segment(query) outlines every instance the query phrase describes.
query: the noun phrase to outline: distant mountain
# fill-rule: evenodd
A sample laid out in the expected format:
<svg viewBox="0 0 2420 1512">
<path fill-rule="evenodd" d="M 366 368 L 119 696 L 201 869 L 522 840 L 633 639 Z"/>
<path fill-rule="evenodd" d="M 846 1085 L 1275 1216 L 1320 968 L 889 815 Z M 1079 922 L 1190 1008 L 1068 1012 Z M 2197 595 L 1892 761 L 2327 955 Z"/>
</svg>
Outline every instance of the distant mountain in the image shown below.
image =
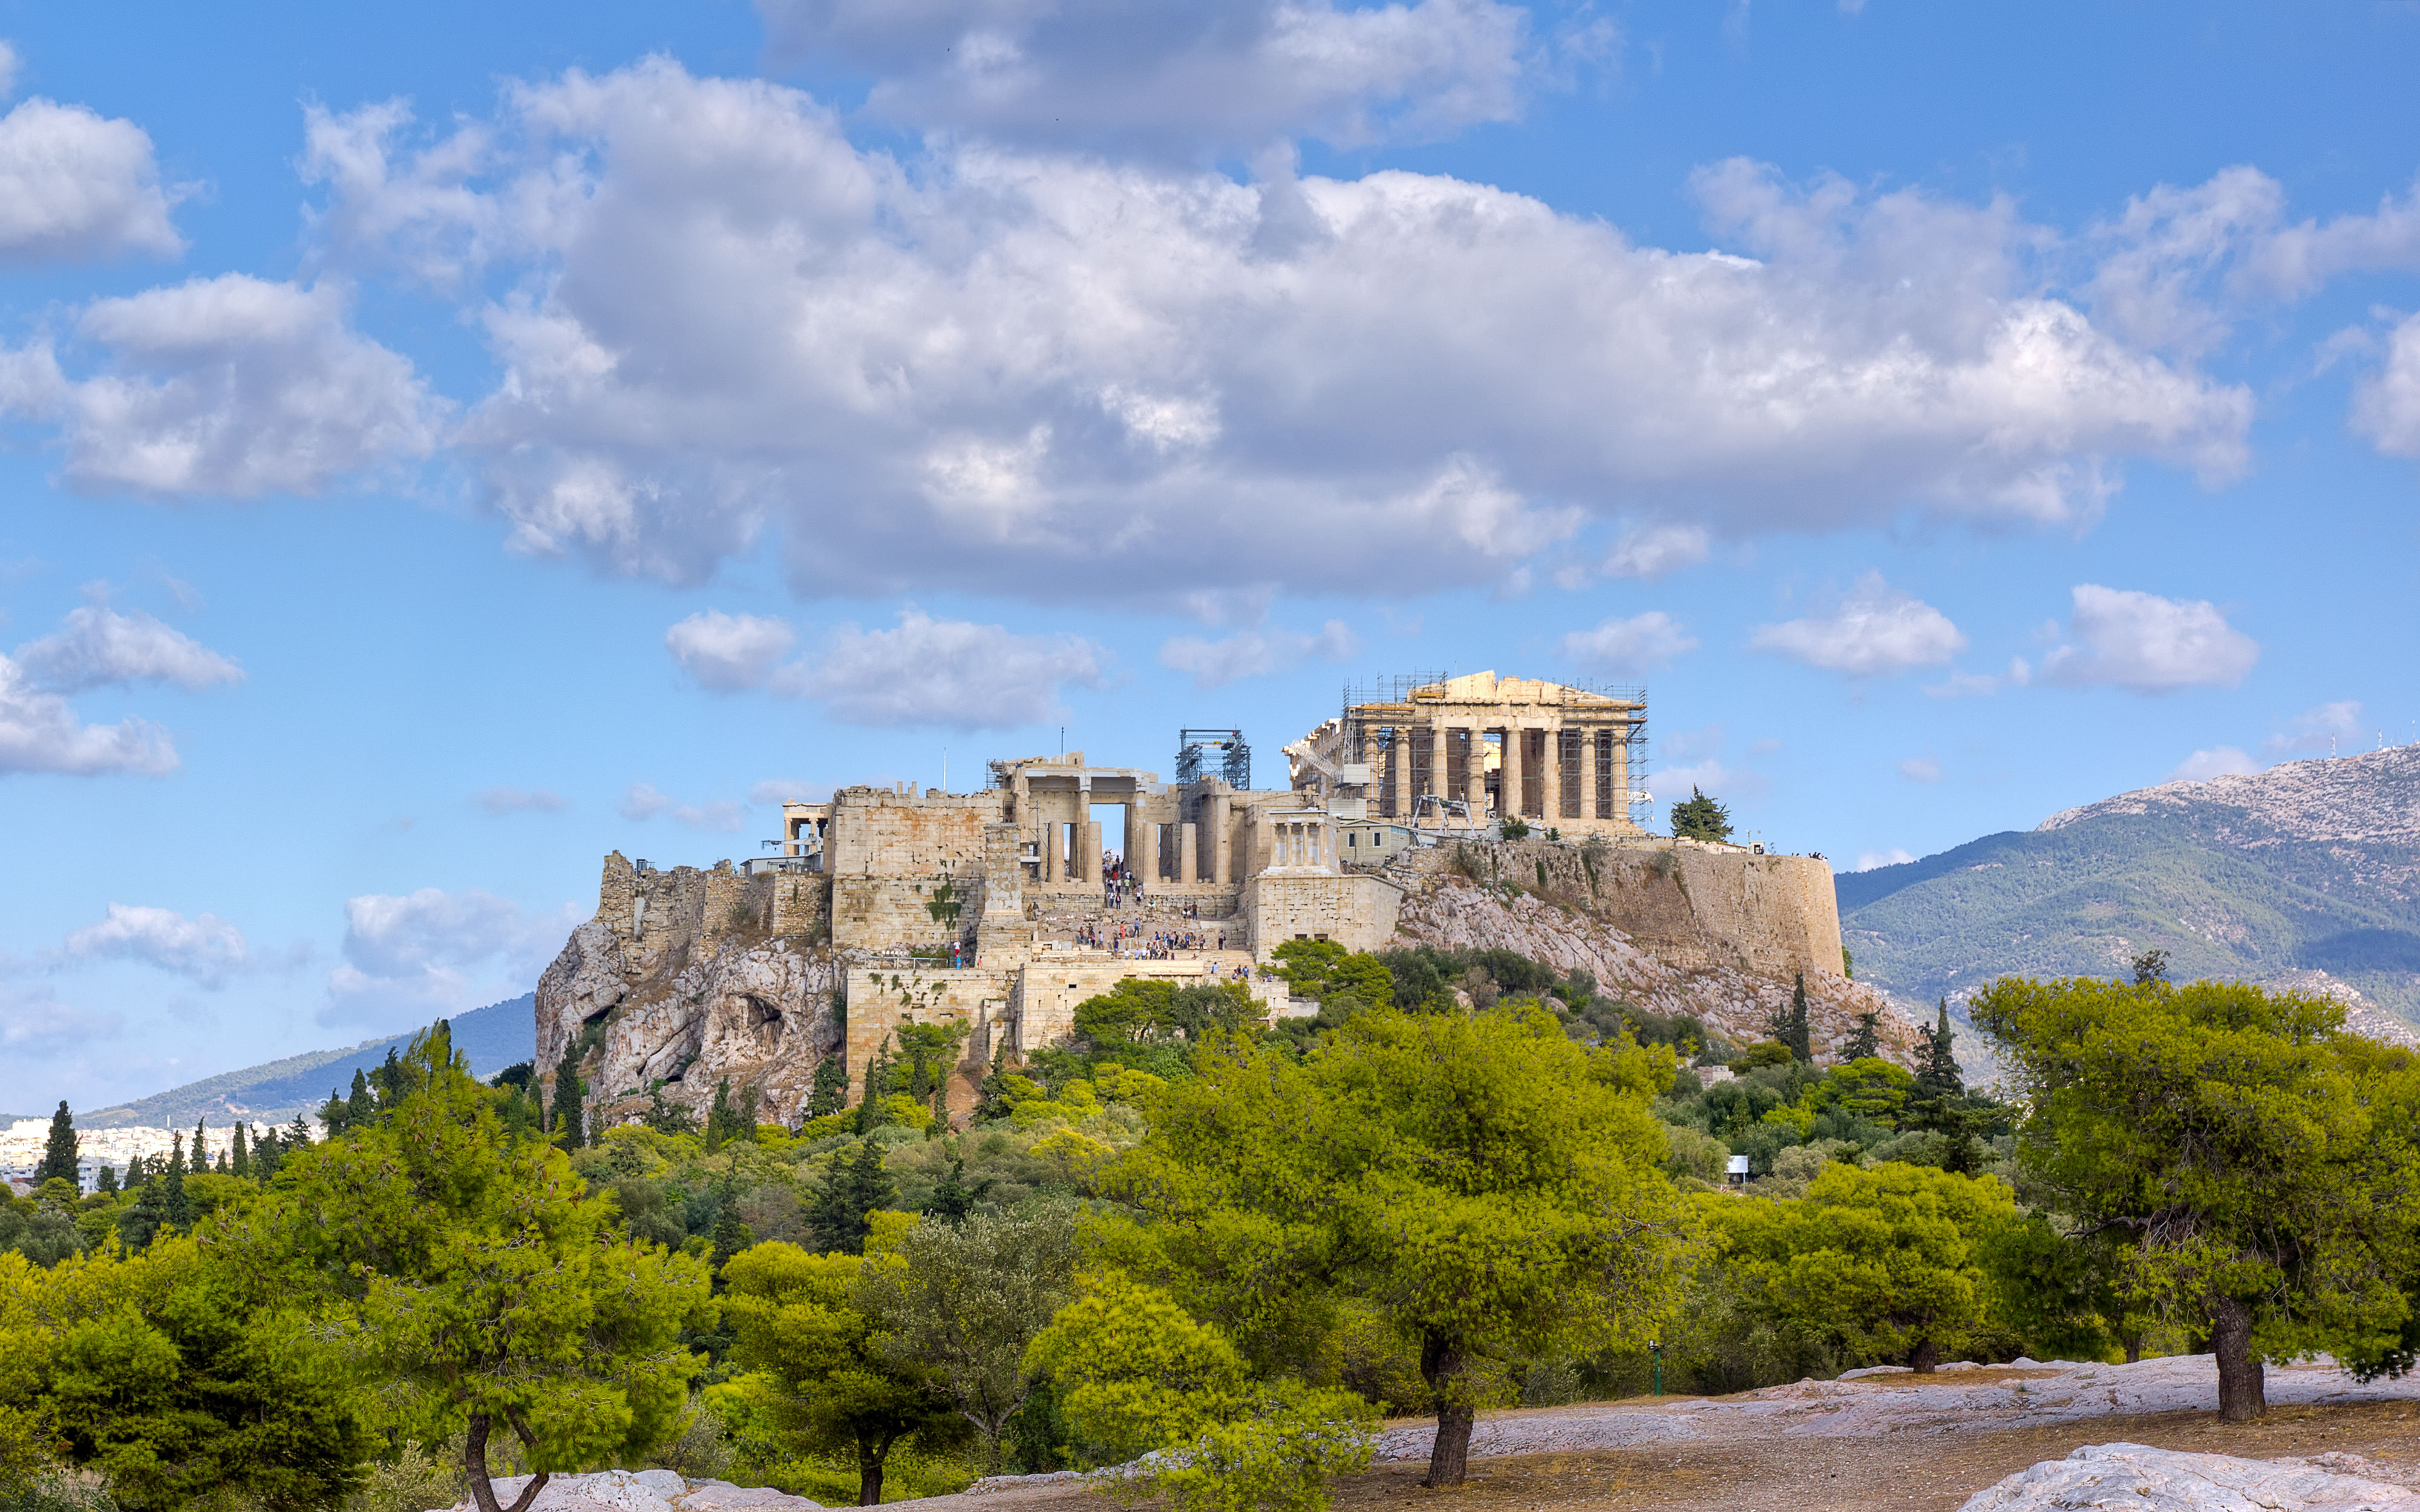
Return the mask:
<svg viewBox="0 0 2420 1512">
<path fill-rule="evenodd" d="M 2420 1018 L 2420 747 L 2404 747 L 2346 758 L 2288 763 L 2262 774 L 2150 787 L 2053 816 L 2033 831 L 1995 834 L 1921 860 L 1838 877 L 1843 933 L 1860 979 L 1918 1004 L 1947 996 L 1956 1004 L 2000 975 L 2123 977 L 2133 956 L 2152 947 L 2169 950 L 2174 979 L 2226 978 L 2328 993 L 2350 1004 L 2364 1031 L 2402 1038 Z"/>
<path fill-rule="evenodd" d="M 349 1090 L 355 1069 L 366 1071 L 383 1061 L 390 1047 L 399 1054 L 411 1042 L 412 1032 L 343 1048 L 304 1054 L 202 1080 L 140 1101 L 75 1116 L 79 1127 L 187 1126 L 203 1116 L 222 1124 L 242 1116 L 257 1121 L 287 1122 L 299 1113 L 315 1113 L 333 1090 Z M 467 1055 L 473 1074 L 484 1079 L 510 1065 L 532 1058 L 535 1049 L 535 994 L 526 995 L 462 1014 L 448 1021 L 454 1048 Z"/>
</svg>

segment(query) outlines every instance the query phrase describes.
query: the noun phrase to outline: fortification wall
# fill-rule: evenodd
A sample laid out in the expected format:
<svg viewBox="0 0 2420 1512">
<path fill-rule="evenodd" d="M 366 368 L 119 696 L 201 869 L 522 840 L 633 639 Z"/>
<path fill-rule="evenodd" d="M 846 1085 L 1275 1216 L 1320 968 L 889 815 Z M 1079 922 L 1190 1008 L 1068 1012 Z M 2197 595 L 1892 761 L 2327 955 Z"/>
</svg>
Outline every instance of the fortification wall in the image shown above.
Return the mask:
<svg viewBox="0 0 2420 1512">
<path fill-rule="evenodd" d="M 894 1044 L 900 1028 L 910 1024 L 966 1024 L 970 1030 L 952 1075 L 946 1103 L 954 1113 L 970 1110 L 998 1036 L 1005 1031 L 1014 997 L 1014 973 L 988 969 L 853 968 L 845 975 L 847 1008 L 846 1063 L 850 1073 L 849 1104 L 854 1105 L 863 1097 L 866 1073 L 886 1039 Z"/>
<path fill-rule="evenodd" d="M 1261 875 L 1248 885 L 1248 923 L 1256 958 L 1265 963 L 1279 945 L 1296 938 L 1331 939 L 1356 951 L 1382 950 L 1395 934 L 1403 885 L 1367 872 L 1336 875 Z"/>
<path fill-rule="evenodd" d="M 995 789 L 973 795 L 903 794 L 870 788 L 847 788 L 835 794 L 826 854 L 826 872 L 834 877 L 916 877 L 953 873 L 970 878 L 982 875 L 985 862 L 985 826 L 1002 823 L 1003 795 Z"/>
<path fill-rule="evenodd" d="M 1110 991 L 1121 979 L 1137 978 L 1191 983 L 1210 980 L 1204 962 L 1197 960 L 1164 961 L 1101 959 L 1082 960 L 1061 956 L 1038 958 L 1028 963 L 1018 976 L 1015 1010 L 1018 1032 L 1017 1054 L 1028 1055 L 1072 1033 L 1074 1009 L 1086 999 Z"/>
</svg>

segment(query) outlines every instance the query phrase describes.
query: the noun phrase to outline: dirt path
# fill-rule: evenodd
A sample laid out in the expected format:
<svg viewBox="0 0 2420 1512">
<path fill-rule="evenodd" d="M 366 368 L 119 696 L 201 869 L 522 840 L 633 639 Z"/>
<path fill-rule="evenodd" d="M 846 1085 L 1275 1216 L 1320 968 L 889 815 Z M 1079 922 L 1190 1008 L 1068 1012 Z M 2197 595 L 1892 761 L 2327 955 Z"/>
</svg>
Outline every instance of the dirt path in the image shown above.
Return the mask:
<svg viewBox="0 0 2420 1512">
<path fill-rule="evenodd" d="M 1422 1489 L 1427 1427 L 1390 1425 L 1374 1469 L 1337 1483 L 1334 1503 L 1341 1509 L 1653 1508 L 1660 1512 L 1841 1512 L 1881 1508 L 1955 1512 L 1973 1493 L 2040 1460 L 2060 1458 L 2081 1444 L 2133 1442 L 2163 1448 L 2263 1459 L 2346 1451 L 2420 1475 L 2420 1382 L 2379 1382 L 2361 1388 L 2334 1369 L 2271 1370 L 2271 1413 L 2255 1424 L 2226 1427 L 2197 1396 L 2206 1361 L 1992 1370 L 1921 1381 L 1903 1376 L 1800 1384 L 1721 1398 L 1606 1404 L 1491 1414 L 1474 1437 L 1472 1473 L 1465 1487 L 1443 1492 Z M 1079 1482 L 1031 1482 L 919 1503 L 919 1512 L 1106 1512 L 1109 1502 Z"/>
</svg>

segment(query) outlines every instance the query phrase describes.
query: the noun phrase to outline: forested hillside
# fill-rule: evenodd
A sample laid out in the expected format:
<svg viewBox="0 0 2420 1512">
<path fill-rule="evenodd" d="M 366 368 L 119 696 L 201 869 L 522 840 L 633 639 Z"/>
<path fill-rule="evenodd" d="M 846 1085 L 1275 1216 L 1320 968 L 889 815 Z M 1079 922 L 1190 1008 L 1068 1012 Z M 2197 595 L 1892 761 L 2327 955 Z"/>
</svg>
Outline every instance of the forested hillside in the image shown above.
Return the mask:
<svg viewBox="0 0 2420 1512">
<path fill-rule="evenodd" d="M 2167 949 L 2176 979 L 2226 978 L 2359 995 L 2360 999 L 2410 1024 L 2420 1010 L 2420 748 L 2398 748 L 2339 760 L 2291 763 L 2256 776 L 2164 784 L 2054 816 L 2034 831 L 1995 834 L 1921 860 L 1838 878 L 1844 940 L 1854 954 L 1858 977 L 1905 999 L 1962 998 L 2002 975 L 2118 977 L 2143 949 Z"/>
<path fill-rule="evenodd" d="M 77 1116 L 85 1127 L 185 1127 L 203 1116 L 222 1123 L 238 1115 L 266 1123 L 283 1123 L 300 1113 L 315 1114 L 331 1092 L 349 1089 L 355 1069 L 365 1071 L 410 1045 L 411 1032 L 342 1048 L 303 1054 L 200 1080 L 136 1102 Z M 473 1074 L 483 1078 L 533 1056 L 535 1040 L 535 995 L 525 995 L 461 1014 L 449 1022 L 453 1046 L 468 1056 Z"/>
</svg>

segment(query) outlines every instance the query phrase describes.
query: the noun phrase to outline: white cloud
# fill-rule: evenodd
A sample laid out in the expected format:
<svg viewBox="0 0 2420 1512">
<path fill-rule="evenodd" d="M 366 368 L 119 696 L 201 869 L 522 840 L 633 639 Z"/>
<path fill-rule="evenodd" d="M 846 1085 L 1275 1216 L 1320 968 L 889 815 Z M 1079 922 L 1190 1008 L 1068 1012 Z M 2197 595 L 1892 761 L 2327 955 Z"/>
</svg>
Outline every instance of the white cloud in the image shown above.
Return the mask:
<svg viewBox="0 0 2420 1512">
<path fill-rule="evenodd" d="M 2390 336 L 2385 361 L 2356 388 L 2351 422 L 2357 431 L 2370 439 L 2382 453 L 2408 457 L 2420 457 L 2420 315 L 2400 321 Z"/>
<path fill-rule="evenodd" d="M 474 888 L 452 893 L 429 887 L 405 896 L 368 894 L 348 899 L 344 959 L 330 975 L 330 1000 L 320 1013 L 321 1021 L 394 1021 L 404 1013 L 423 1014 L 472 1008 L 529 989 L 585 911 L 568 903 L 552 915 L 534 915 L 515 903 Z"/>
<path fill-rule="evenodd" d="M 2178 765 L 2164 779 L 2170 781 L 2206 781 L 2220 776 L 2257 774 L 2262 768 L 2261 764 L 2238 748 L 2221 746 L 2195 751 Z"/>
<path fill-rule="evenodd" d="M 1903 848 L 1892 847 L 1884 851 L 1861 851 L 1852 871 L 1861 872 L 1887 866 L 1905 864 L 1913 861 L 1917 857 Z"/>
<path fill-rule="evenodd" d="M 497 787 L 481 791 L 473 801 L 491 817 L 521 812 L 550 812 L 566 810 L 569 806 L 567 800 L 550 790 Z"/>
<path fill-rule="evenodd" d="M 1654 579 L 1678 569 L 1705 561 L 1710 553 L 1710 534 L 1703 527 L 1682 525 L 1660 525 L 1624 531 L 1601 567 L 1607 576 Z"/>
<path fill-rule="evenodd" d="M 18 647 L 13 658 L 34 684 L 49 691 L 70 695 L 109 686 L 125 686 L 137 682 L 160 682 L 193 690 L 240 682 L 245 674 L 234 662 L 147 614 L 122 614 L 101 605 L 90 605 L 70 611 L 61 629 Z"/>
<path fill-rule="evenodd" d="M 1488 0 L 1415 0 L 1368 8 L 1337 6 L 1332 0 L 1174 0 L 1141 8 L 1117 0 L 1063 0 L 1044 6 L 1015 0 L 759 0 L 777 54 L 828 57 L 877 75 L 866 108 L 890 120 L 1023 141 L 1190 151 L 1204 147 L 1255 148 L 1276 138 L 1309 134 L 1343 147 L 1437 135 L 1470 123 L 1510 119 L 1520 108 L 1526 11 Z"/>
<path fill-rule="evenodd" d="M 81 492 L 128 492 L 159 499 L 209 495 L 246 498 L 276 493 L 317 494 L 347 476 L 428 453 L 436 443 L 440 409 L 408 360 L 349 329 L 341 289 L 327 282 L 312 288 L 230 274 L 92 302 L 78 318 L 77 333 L 107 355 L 98 374 L 71 379 L 47 341 L 0 354 L 0 409 L 54 422 L 65 440 L 64 481 Z"/>
<path fill-rule="evenodd" d="M 29 1059 L 48 1059 L 84 1047 L 90 1041 L 114 1038 L 124 1027 L 121 1014 L 84 1010 L 60 1001 L 48 984 L 29 982 L 19 984 L 0 984 L 0 1053 Z"/>
<path fill-rule="evenodd" d="M 2263 748 L 2273 757 L 2293 751 L 2330 751 L 2349 744 L 2357 748 L 2361 740 L 2372 732 L 2366 727 L 2364 705 L 2358 701 L 2341 701 L 2318 705 L 2300 714 L 2268 736 Z"/>
<path fill-rule="evenodd" d="M 1161 666 L 1191 675 L 1197 689 L 1220 687 L 1243 678 L 1290 671 L 1306 659 L 1343 661 L 1359 654 L 1362 642 L 1342 620 L 1329 619 L 1317 635 L 1265 629 L 1247 630 L 1215 640 L 1190 636 L 1173 637 L 1161 645 L 1156 656 Z"/>
<path fill-rule="evenodd" d="M 0 41 L 0 99 L 13 93 L 22 66 L 22 59 L 14 47 L 4 41 Z"/>
<path fill-rule="evenodd" d="M 327 216 L 336 257 L 455 264 L 513 292 L 474 308 L 503 375 L 458 433 L 520 551 L 586 555 L 611 570 L 691 583 L 776 533 L 799 593 L 863 594 L 958 587 L 1051 601 L 1249 588 L 1364 589 L 1369 543 L 1388 542 L 1391 593 L 1503 582 L 1586 522 L 1690 514 L 1712 534 L 1860 527 L 1918 512 L 1993 523 L 2077 525 L 2104 506 L 2122 459 L 2151 456 L 2222 477 L 2241 467 L 2252 399 L 2109 336 L 2020 266 L 2043 237 L 2001 202 L 1974 207 L 1821 181 L 1801 190 L 1749 163 L 1724 163 L 1696 181 L 1725 249 L 1687 253 L 1636 245 L 1612 226 L 1484 185 L 1407 172 L 1240 184 L 1222 174 L 935 139 L 908 161 L 851 146 L 830 110 L 774 84 L 696 78 L 662 60 L 512 87 L 501 115 L 416 152 L 392 106 L 327 121 L 348 144 Z M 1283 551 L 1204 550 L 1207 541 L 1280 539 Z"/>
<path fill-rule="evenodd" d="M 627 792 L 618 810 L 623 818 L 638 824 L 664 813 L 685 827 L 703 833 L 738 833 L 747 826 L 747 816 L 742 806 L 728 800 L 715 800 L 701 804 L 683 803 L 644 782 L 634 783 Z"/>
<path fill-rule="evenodd" d="M 1646 782 L 1652 800 L 1661 806 L 1680 801 L 1699 791 L 1727 802 L 1759 796 L 1770 791 L 1771 780 L 1761 773 L 1731 767 L 1714 756 L 1700 761 L 1667 766 L 1652 772 Z"/>
<path fill-rule="evenodd" d="M 2012 657 L 2006 671 L 1997 675 L 1954 671 L 1941 683 L 1924 686 L 1922 690 L 1927 696 L 1938 699 L 1993 696 L 2005 687 L 2028 687 L 2032 678 L 2032 667 L 2023 656 Z"/>
<path fill-rule="evenodd" d="M 675 660 L 701 687 L 717 691 L 738 691 L 763 687 L 796 639 L 791 627 L 781 619 L 708 610 L 689 616 L 669 628 L 664 642 Z"/>
<path fill-rule="evenodd" d="M 1096 688 L 1106 682 L 1107 651 L 1073 636 L 1024 636 L 999 626 L 934 618 L 912 607 L 903 609 L 894 629 L 866 631 L 852 624 L 836 630 L 819 662 L 784 670 L 776 687 L 801 697 L 821 700 L 833 717 L 846 723 L 877 726 L 931 725 L 969 729 L 1004 729 L 1047 721 L 1060 716 L 1059 690 L 1063 683 Z"/>
<path fill-rule="evenodd" d="M 2260 654 L 2257 642 L 2229 626 L 2221 611 L 2210 602 L 2171 600 L 2146 593 L 2085 584 L 2072 588 L 2073 609 L 2067 633 L 2082 645 L 2062 644 L 2044 658 L 2039 673 L 2044 682 L 2068 686 L 2112 685 L 2149 694 L 2195 687 L 2234 687 L 2251 669 Z"/>
<path fill-rule="evenodd" d="M 1944 771 L 1939 760 L 1930 757 L 1901 759 L 1896 765 L 1900 775 L 1910 780 L 1927 784 L 1938 783 L 1943 779 Z"/>
<path fill-rule="evenodd" d="M 255 962 L 242 933 L 236 926 L 207 912 L 191 918 L 174 910 L 150 906 L 127 905 L 112 902 L 102 921 L 75 930 L 67 936 L 62 953 L 69 962 L 111 959 L 136 961 L 190 980 L 208 990 L 221 990 L 231 977 L 251 970 Z"/>
<path fill-rule="evenodd" d="M 1886 584 L 1878 573 L 1868 573 L 1830 614 L 1760 626 L 1750 636 L 1750 648 L 1773 652 L 1810 666 L 1858 676 L 1897 674 L 1914 668 L 1947 662 L 1965 648 L 1968 640 L 1940 610 Z"/>
<path fill-rule="evenodd" d="M 178 758 L 167 733 L 149 721 L 132 717 L 113 724 L 85 724 L 63 697 L 36 688 L 11 658 L 0 656 L 0 774 L 35 772 L 83 775 L 120 773 L 163 776 L 178 768 Z"/>
<path fill-rule="evenodd" d="M 104 118 L 88 108 L 38 98 L 23 101 L 0 117 L 0 259 L 18 263 L 97 260 L 133 252 L 173 257 L 184 249 L 169 217 L 173 196 L 159 184 L 152 142 L 145 131 L 128 120 Z M 6 72 L 13 76 L 16 59 L 11 54 Z"/>
<path fill-rule="evenodd" d="M 1682 625 L 1662 611 L 1649 611 L 1625 619 L 1608 617 L 1592 629 L 1566 634 L 1559 642 L 1559 654 L 1565 660 L 1603 675 L 1637 676 L 1670 661 L 1699 644 Z"/>
</svg>

